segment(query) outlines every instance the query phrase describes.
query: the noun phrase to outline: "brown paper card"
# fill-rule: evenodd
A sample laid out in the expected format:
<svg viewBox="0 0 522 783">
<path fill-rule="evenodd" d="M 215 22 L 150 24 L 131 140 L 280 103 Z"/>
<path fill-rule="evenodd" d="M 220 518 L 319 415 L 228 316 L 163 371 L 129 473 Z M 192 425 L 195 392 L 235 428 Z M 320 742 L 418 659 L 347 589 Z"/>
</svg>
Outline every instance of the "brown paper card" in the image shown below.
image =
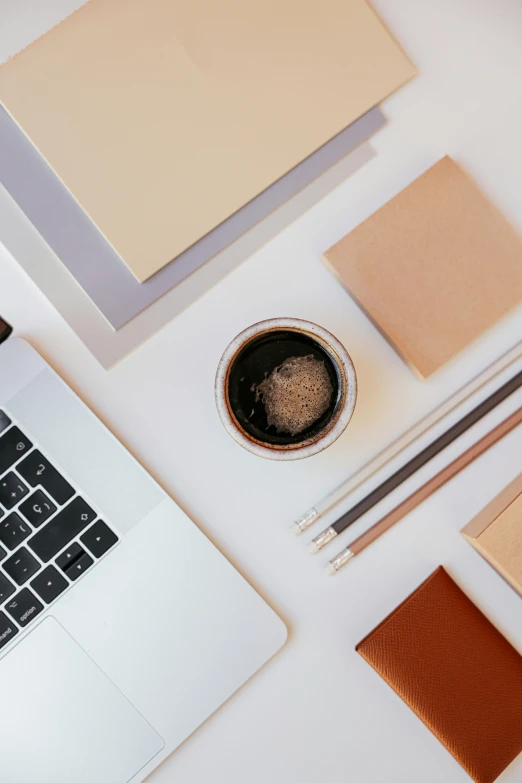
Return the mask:
<svg viewBox="0 0 522 783">
<path fill-rule="evenodd" d="M 522 595 L 522 474 L 521 474 L 462 530 L 462 534 L 481 555 Z"/>
<path fill-rule="evenodd" d="M 522 302 L 522 241 L 507 222 L 466 175 L 449 157 L 445 157 L 325 253 L 324 261 L 395 349 L 418 375 L 426 377 L 442 366 L 509 311 Z"/>
</svg>

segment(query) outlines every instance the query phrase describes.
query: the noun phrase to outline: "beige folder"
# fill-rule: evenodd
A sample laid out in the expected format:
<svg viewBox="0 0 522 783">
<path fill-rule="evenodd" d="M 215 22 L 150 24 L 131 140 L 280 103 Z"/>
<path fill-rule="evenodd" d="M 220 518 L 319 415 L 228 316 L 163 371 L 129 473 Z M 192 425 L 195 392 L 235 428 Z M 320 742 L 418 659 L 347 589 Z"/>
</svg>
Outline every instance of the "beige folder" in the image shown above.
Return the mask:
<svg viewBox="0 0 522 783">
<path fill-rule="evenodd" d="M 268 0 L 256 4 L 238 0 L 92 0 L 0 68 L 0 99 L 138 279 L 144 281 L 406 81 L 415 70 L 368 6 L 361 0 Z"/>
</svg>

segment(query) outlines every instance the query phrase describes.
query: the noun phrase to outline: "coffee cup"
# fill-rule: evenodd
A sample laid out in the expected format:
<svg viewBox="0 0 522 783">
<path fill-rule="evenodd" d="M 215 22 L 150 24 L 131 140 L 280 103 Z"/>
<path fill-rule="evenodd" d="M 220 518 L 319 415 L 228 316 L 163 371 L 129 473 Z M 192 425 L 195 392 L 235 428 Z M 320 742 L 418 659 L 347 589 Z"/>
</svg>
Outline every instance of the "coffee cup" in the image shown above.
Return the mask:
<svg viewBox="0 0 522 783">
<path fill-rule="evenodd" d="M 339 437 L 348 425 L 356 403 L 357 391 L 356 373 L 350 356 L 339 340 L 323 327 L 308 321 L 291 318 L 275 318 L 254 324 L 237 335 L 225 350 L 218 367 L 215 384 L 216 405 L 221 421 L 231 436 L 243 447 L 256 455 L 275 460 L 293 460 L 308 457 L 325 449 Z"/>
</svg>

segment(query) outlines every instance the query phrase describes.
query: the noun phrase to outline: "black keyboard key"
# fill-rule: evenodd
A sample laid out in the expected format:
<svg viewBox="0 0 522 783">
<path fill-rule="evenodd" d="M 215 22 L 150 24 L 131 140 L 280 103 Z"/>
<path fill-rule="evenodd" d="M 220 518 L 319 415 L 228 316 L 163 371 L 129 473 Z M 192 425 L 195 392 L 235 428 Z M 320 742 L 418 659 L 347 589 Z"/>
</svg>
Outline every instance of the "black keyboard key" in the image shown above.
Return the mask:
<svg viewBox="0 0 522 783">
<path fill-rule="evenodd" d="M 60 569 L 65 570 L 71 564 L 77 560 L 86 552 L 76 541 L 62 553 L 56 560 L 56 564 Z"/>
<path fill-rule="evenodd" d="M 28 545 L 43 562 L 48 562 L 96 518 L 96 514 L 81 497 L 76 497 L 28 541 Z"/>
<path fill-rule="evenodd" d="M 74 490 L 71 486 L 38 450 L 33 450 L 17 467 L 17 469 L 26 481 L 33 487 L 42 486 L 46 491 L 59 505 L 63 505 L 69 501 L 74 494 Z"/>
<path fill-rule="evenodd" d="M 114 533 L 103 521 L 99 520 L 79 538 L 89 551 L 97 558 L 101 557 L 119 540 Z"/>
<path fill-rule="evenodd" d="M 4 603 L 15 591 L 16 588 L 14 586 L 7 578 L 7 577 L 0 573 L 0 604 Z"/>
<path fill-rule="evenodd" d="M 76 541 L 56 559 L 56 563 L 71 581 L 75 581 L 93 564 L 93 560 Z"/>
<path fill-rule="evenodd" d="M 0 612 L 0 650 L 18 633 L 18 630 L 12 621 L 2 612 Z"/>
<path fill-rule="evenodd" d="M 7 555 L 7 553 L 5 549 L 2 549 L 4 548 L 0 546 L 0 563 Z"/>
<path fill-rule="evenodd" d="M 93 560 L 88 554 L 84 554 L 72 564 L 69 565 L 64 571 L 67 577 L 72 581 L 74 581 L 80 577 L 89 567 L 93 565 Z"/>
<path fill-rule="evenodd" d="M 33 589 L 46 604 L 50 604 L 56 598 L 67 588 L 68 582 L 52 565 L 43 570 L 30 584 Z"/>
<path fill-rule="evenodd" d="M 10 426 L 12 422 L 4 411 L 0 410 L 0 434 L 4 431 Z"/>
<path fill-rule="evenodd" d="M 7 611 L 20 626 L 24 627 L 34 619 L 45 608 L 29 589 L 25 588 L 16 595 L 15 598 L 8 602 L 5 607 Z"/>
<path fill-rule="evenodd" d="M 42 490 L 38 489 L 25 501 L 20 505 L 19 510 L 34 527 L 39 527 L 50 518 L 57 508 Z"/>
<path fill-rule="evenodd" d="M 13 331 L 13 329 L 10 324 L 6 322 L 3 318 L 0 318 L 0 343 L 2 343 L 9 338 Z"/>
<path fill-rule="evenodd" d="M 3 570 L 20 586 L 23 584 L 40 569 L 40 565 L 31 553 L 24 547 L 23 547 L 2 564 Z"/>
<path fill-rule="evenodd" d="M 10 472 L 4 476 L 0 481 L 0 501 L 4 507 L 10 510 L 24 497 L 28 494 L 29 490 L 23 481 L 14 473 Z"/>
<path fill-rule="evenodd" d="M 32 532 L 30 526 L 15 512 L 13 512 L 0 523 L 0 542 L 6 546 L 11 551 L 17 548 L 19 544 L 23 542 Z"/>
<path fill-rule="evenodd" d="M 27 453 L 32 446 L 32 444 L 19 429 L 18 427 L 13 426 L 4 433 L 0 438 L 0 475 L 8 469 L 18 460 Z"/>
</svg>

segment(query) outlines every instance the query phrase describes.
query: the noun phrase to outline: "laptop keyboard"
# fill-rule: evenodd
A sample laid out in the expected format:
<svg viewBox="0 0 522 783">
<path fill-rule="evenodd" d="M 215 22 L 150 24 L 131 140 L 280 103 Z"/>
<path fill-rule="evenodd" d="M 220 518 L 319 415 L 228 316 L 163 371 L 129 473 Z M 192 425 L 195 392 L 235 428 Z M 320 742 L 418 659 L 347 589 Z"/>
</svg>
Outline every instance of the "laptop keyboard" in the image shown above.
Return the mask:
<svg viewBox="0 0 522 783">
<path fill-rule="evenodd" d="M 118 537 L 89 504 L 60 473 L 4 411 L 0 410 L 0 651 L 50 604 L 60 596 L 118 542 Z"/>
</svg>

